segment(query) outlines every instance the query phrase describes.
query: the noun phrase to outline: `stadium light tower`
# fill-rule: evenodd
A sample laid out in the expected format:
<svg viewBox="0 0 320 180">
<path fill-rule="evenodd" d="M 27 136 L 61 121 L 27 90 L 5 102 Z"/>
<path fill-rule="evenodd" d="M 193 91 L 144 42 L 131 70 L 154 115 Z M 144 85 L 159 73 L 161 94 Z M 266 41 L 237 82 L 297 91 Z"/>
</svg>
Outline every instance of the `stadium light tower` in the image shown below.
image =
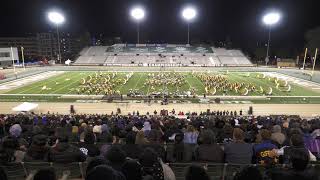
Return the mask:
<svg viewBox="0 0 320 180">
<path fill-rule="evenodd" d="M 141 43 L 140 42 L 140 22 L 144 19 L 145 15 L 145 12 L 143 8 L 139 7 L 136 7 L 132 9 L 130 13 L 131 17 L 137 22 L 137 44 Z"/>
<path fill-rule="evenodd" d="M 58 60 L 60 63 L 61 65 L 61 53 L 60 46 L 59 29 L 59 25 L 63 24 L 65 21 L 64 15 L 58 12 L 54 11 L 48 13 L 48 19 L 53 23 L 56 25 L 57 32 L 58 48 Z"/>
<path fill-rule="evenodd" d="M 268 26 L 269 31 L 268 40 L 267 49 L 266 60 L 265 58 L 266 65 L 268 64 L 269 60 L 269 51 L 270 47 L 271 31 L 271 27 L 279 22 L 281 17 L 280 13 L 276 12 L 270 12 L 268 13 L 263 16 L 263 20 L 264 24 Z"/>
<path fill-rule="evenodd" d="M 183 9 L 182 13 L 182 17 L 187 21 L 188 25 L 188 37 L 187 44 L 190 44 L 190 22 L 196 17 L 197 13 L 196 9 L 192 7 L 187 7 Z"/>
</svg>

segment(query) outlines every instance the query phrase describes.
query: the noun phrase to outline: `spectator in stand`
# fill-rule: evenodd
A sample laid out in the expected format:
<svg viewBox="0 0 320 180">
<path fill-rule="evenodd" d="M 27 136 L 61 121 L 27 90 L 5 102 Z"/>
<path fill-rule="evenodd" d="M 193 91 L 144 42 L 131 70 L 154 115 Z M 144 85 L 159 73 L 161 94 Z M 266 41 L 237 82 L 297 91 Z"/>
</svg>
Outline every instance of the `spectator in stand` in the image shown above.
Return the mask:
<svg viewBox="0 0 320 180">
<path fill-rule="evenodd" d="M 79 127 L 75 125 L 77 124 L 76 123 L 75 121 L 71 121 L 70 124 L 72 125 L 72 129 L 70 141 L 73 142 L 78 142 L 79 140 L 79 133 L 78 135 L 79 131 Z"/>
<path fill-rule="evenodd" d="M 96 157 L 90 160 L 87 166 L 86 173 L 87 174 L 94 168 L 97 166 L 102 165 L 107 165 L 107 162 L 104 157 L 100 156 L 101 157 Z"/>
<path fill-rule="evenodd" d="M 137 132 L 135 140 L 135 144 L 142 145 L 148 144 L 149 142 L 145 137 L 144 131 L 141 130 Z"/>
<path fill-rule="evenodd" d="M 195 130 L 194 126 L 190 125 L 187 126 L 187 130 L 184 134 L 184 143 L 187 144 L 197 144 L 198 135 L 199 135 L 198 131 Z"/>
<path fill-rule="evenodd" d="M 286 139 L 286 137 L 281 131 L 281 126 L 279 125 L 275 125 L 274 127 L 273 125 L 272 131 L 271 140 L 275 142 L 280 147 L 282 146 Z"/>
<path fill-rule="evenodd" d="M 240 172 L 236 174 L 233 180 L 263 180 L 263 176 L 262 175 L 257 167 L 249 166 L 245 167 L 240 171 Z"/>
<path fill-rule="evenodd" d="M 261 140 L 262 142 L 258 144 L 254 145 L 254 163 L 266 165 L 270 165 L 278 162 L 278 160 L 274 151 L 277 147 L 276 145 L 272 144 L 271 139 L 271 133 L 269 130 L 263 129 L 260 132 Z"/>
<path fill-rule="evenodd" d="M 145 121 L 143 125 L 143 129 L 142 129 L 145 135 L 148 136 L 150 131 L 151 131 L 151 125 L 149 121 Z"/>
<path fill-rule="evenodd" d="M 134 160 L 127 160 L 122 167 L 122 172 L 126 178 L 128 180 L 143 180 L 143 174 L 141 165 L 138 161 Z"/>
<path fill-rule="evenodd" d="M 139 161 L 142 167 L 143 173 L 144 177 L 145 176 L 149 175 L 153 177 L 154 180 L 164 180 L 164 172 L 161 164 L 159 160 L 159 158 L 157 154 L 154 150 L 150 148 L 146 148 L 139 159 Z"/>
<path fill-rule="evenodd" d="M 202 142 L 196 150 L 195 157 L 196 155 L 196 160 L 201 161 L 210 162 L 223 163 L 224 161 L 224 153 L 222 149 L 215 141 L 215 136 L 212 130 L 204 130 L 200 135 L 201 142 Z"/>
<path fill-rule="evenodd" d="M 126 180 L 124 176 L 119 172 L 115 170 L 111 167 L 106 165 L 100 165 L 95 167 L 87 173 L 85 180 Z"/>
<path fill-rule="evenodd" d="M 210 180 L 210 178 L 204 167 L 203 167 L 199 165 L 193 165 L 189 166 L 186 172 L 185 179 L 186 180 Z"/>
<path fill-rule="evenodd" d="M 140 145 L 136 145 L 135 142 L 136 133 L 132 131 L 128 133 L 126 137 L 126 143 L 121 147 L 123 151 L 128 155 L 126 156 L 133 159 L 137 159 L 139 158 L 142 151 L 143 150 L 141 146 Z"/>
<path fill-rule="evenodd" d="M 111 135 L 110 130 L 107 124 L 103 124 L 101 127 L 101 132 L 102 130 L 101 135 L 100 133 L 97 137 L 97 142 L 107 143 L 111 143 L 112 141 L 112 133 Z"/>
<path fill-rule="evenodd" d="M 175 137 L 174 145 L 173 150 L 173 157 L 175 162 L 180 162 L 184 160 L 185 159 L 184 154 L 185 156 L 185 144 L 183 142 L 183 134 L 176 134 Z"/>
<path fill-rule="evenodd" d="M 19 145 L 18 139 L 16 137 L 8 136 L 4 138 L 3 138 L 0 150 L 0 160 L 2 164 L 13 162 L 22 162 L 23 158 L 24 158 L 25 152 L 21 151 Z"/>
<path fill-rule="evenodd" d="M 3 180 L 7 180 L 8 179 L 7 176 L 6 172 L 4 171 L 3 167 L 0 167 L 0 179 Z"/>
<path fill-rule="evenodd" d="M 50 162 L 64 163 L 81 162 L 85 161 L 86 159 L 86 155 L 79 150 L 80 149 L 68 143 L 68 136 L 62 133 L 58 135 L 58 138 L 55 145 L 50 149 L 48 158 Z"/>
<path fill-rule="evenodd" d="M 231 125 L 230 124 L 226 124 L 223 129 L 223 133 L 221 134 L 221 138 L 223 143 L 227 143 L 231 141 L 233 137 L 232 138 L 233 134 L 233 129 Z"/>
<path fill-rule="evenodd" d="M 225 156 L 225 160 L 227 163 L 242 164 L 250 164 L 252 160 L 253 152 L 253 148 L 251 144 L 248 144 L 244 142 L 244 132 L 239 128 L 235 128 L 233 131 L 233 142 L 231 142 L 227 144 L 226 143 L 224 148 Z"/>
<path fill-rule="evenodd" d="M 162 135 L 160 131 L 158 130 L 152 129 L 149 133 L 148 137 L 148 141 L 147 145 L 142 146 L 145 148 L 148 147 L 154 149 L 157 153 L 160 158 L 164 158 L 165 154 L 165 150 L 161 141 L 162 137 Z"/>
<path fill-rule="evenodd" d="M 98 148 L 95 144 L 95 135 L 91 132 L 87 132 L 85 133 L 84 142 L 80 142 L 78 146 L 81 151 L 88 157 L 94 157 L 99 155 L 100 153 L 99 149 Z"/>
<path fill-rule="evenodd" d="M 33 178 L 33 180 L 55 180 L 59 179 L 57 178 L 55 170 L 52 168 L 45 168 L 47 169 L 42 169 L 36 172 L 36 173 Z"/>
<path fill-rule="evenodd" d="M 306 151 L 306 153 L 310 155 L 309 156 L 310 161 L 316 161 L 316 157 L 307 149 L 305 148 L 303 136 L 300 134 L 293 134 L 290 139 L 290 146 L 288 147 L 284 147 L 283 150 L 283 159 L 284 163 L 288 164 L 290 161 L 290 159 L 292 151 L 293 150 L 299 149 L 300 150 Z"/>
<path fill-rule="evenodd" d="M 48 154 L 50 149 L 48 145 L 47 146 L 48 138 L 48 137 L 40 134 L 33 137 L 32 143 L 30 147 L 28 149 L 24 157 L 24 161 L 27 162 L 33 161 L 40 162 L 42 161 L 47 162 L 48 160 Z"/>
<path fill-rule="evenodd" d="M 121 149 L 119 145 L 113 145 L 106 153 L 104 156 L 106 160 L 107 160 L 109 165 L 114 169 L 118 171 L 121 171 L 121 169 L 126 160 L 126 156 L 125 152 Z"/>
<path fill-rule="evenodd" d="M 20 125 L 19 124 L 15 124 L 11 126 L 9 130 L 11 136 L 17 138 L 17 139 L 19 143 L 19 147 L 24 150 L 28 147 L 29 144 L 28 143 L 25 139 L 21 137 L 22 129 Z"/>
<path fill-rule="evenodd" d="M 278 168 L 272 169 L 270 173 L 268 173 L 271 179 L 274 180 L 319 180 L 319 178 L 317 174 L 313 169 L 309 169 L 308 166 L 309 160 L 309 156 L 308 152 L 303 149 L 299 148 L 296 149 L 292 149 L 290 153 L 291 154 L 290 159 L 291 164 L 291 168 L 287 170 L 279 169 Z"/>
</svg>

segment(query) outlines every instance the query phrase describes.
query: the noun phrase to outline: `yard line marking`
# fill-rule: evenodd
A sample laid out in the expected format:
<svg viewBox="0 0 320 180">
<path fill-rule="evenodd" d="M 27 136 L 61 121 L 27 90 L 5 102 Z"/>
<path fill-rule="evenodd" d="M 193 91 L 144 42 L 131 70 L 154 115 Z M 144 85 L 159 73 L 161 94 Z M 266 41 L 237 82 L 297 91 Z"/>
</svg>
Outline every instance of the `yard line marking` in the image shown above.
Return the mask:
<svg viewBox="0 0 320 180">
<path fill-rule="evenodd" d="M 146 95 L 149 95 L 150 91 L 149 93 L 150 89 L 150 84 L 148 84 L 148 87 Z M 149 78 L 148 75 L 147 78 Z"/>
<path fill-rule="evenodd" d="M 82 75 L 87 76 L 95 73 L 92 72 L 86 72 L 82 74 L 82 73 L 79 74 Z M 69 90 L 67 93 L 69 95 L 71 91 L 72 93 L 72 90 L 70 89 Z M 67 87 L 70 85 L 65 86 Z M 71 84 L 73 84 L 72 82 Z M 81 76 L 81 77 L 82 77 L 83 76 Z"/>
<path fill-rule="evenodd" d="M 41 80 L 43 81 L 39 81 L 28 85 L 28 86 L 30 85 L 31 87 L 17 93 L 17 94 L 21 94 L 28 91 L 32 90 L 36 88 L 42 88 L 40 87 L 47 83 L 50 84 L 50 82 L 52 82 L 58 79 L 60 79 L 68 74 L 69 73 L 64 73 L 62 74 L 61 74 L 55 78 L 51 79 L 52 78 Z M 35 83 L 39 83 L 40 84 L 35 86 L 32 84 L 37 84 Z M 46 82 L 43 82 L 44 81 Z"/>
<path fill-rule="evenodd" d="M 78 83 L 78 82 L 76 79 L 74 82 L 67 84 L 69 85 L 63 86 L 62 87 L 55 90 L 49 93 L 54 94 L 54 92 L 57 92 L 61 90 L 71 86 L 72 85 L 76 83 Z M 77 78 L 82 76 L 82 74 L 80 73 L 76 75 L 71 78 L 70 77 L 70 81 L 74 78 L 76 78 L 77 80 Z"/>
<path fill-rule="evenodd" d="M 139 78 L 135 85 L 134 89 L 132 90 L 135 90 L 142 76 L 142 73 L 141 73 Z"/>
<path fill-rule="evenodd" d="M 118 90 L 118 92 L 119 90 L 121 94 L 121 89 L 123 88 L 125 84 L 122 84 Z M 127 84 L 129 81 L 132 77 L 132 76 L 128 79 Z"/>
<path fill-rule="evenodd" d="M 61 74 L 61 72 L 59 71 L 52 71 L 50 72 L 43 72 L 33 75 L 17 79 L 7 82 L 0 84 L 0 89 L 11 91 L 17 89 L 21 88 L 19 87 L 27 86 L 31 84 L 39 82 Z"/>
<path fill-rule="evenodd" d="M 187 77 L 188 75 L 189 74 L 185 75 L 184 76 L 184 77 L 186 81 L 189 86 L 189 90 L 191 88 L 191 84 L 189 82 Z"/>
</svg>

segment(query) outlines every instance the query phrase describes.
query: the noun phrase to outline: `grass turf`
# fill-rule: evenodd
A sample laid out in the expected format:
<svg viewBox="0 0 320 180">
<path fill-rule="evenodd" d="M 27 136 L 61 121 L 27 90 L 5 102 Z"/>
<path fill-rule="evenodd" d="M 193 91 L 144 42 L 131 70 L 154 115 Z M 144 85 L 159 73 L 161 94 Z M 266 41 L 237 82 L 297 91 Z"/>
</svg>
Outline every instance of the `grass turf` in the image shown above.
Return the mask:
<svg viewBox="0 0 320 180">
<path fill-rule="evenodd" d="M 94 76 L 96 72 L 66 72 L 60 75 L 55 76 L 45 80 L 37 82 L 6 92 L 6 94 L 73 94 L 77 94 L 76 90 L 81 84 L 81 79 L 90 76 L 88 75 Z M 232 72 L 224 74 L 229 82 L 237 82 L 252 83 L 257 87 L 261 87 L 266 90 L 271 86 L 273 90 L 272 96 L 319 96 L 320 93 L 314 91 L 310 89 L 300 86 L 296 84 L 290 84 L 292 88 L 290 92 L 281 91 L 276 88 L 276 84 L 272 81 L 269 81 L 267 78 L 263 79 L 256 76 L 260 73 L 251 73 L 249 77 L 246 76 L 247 73 L 241 72 Z M 131 89 L 135 89 L 143 94 L 147 95 L 152 92 L 152 91 L 149 85 L 144 85 L 148 77 L 148 73 L 144 72 L 134 72 L 132 76 L 125 85 L 121 84 L 115 86 L 114 89 L 119 91 L 123 94 L 127 94 Z M 186 73 L 181 73 L 184 78 L 186 83 L 181 86 L 178 90 L 181 91 L 190 91 L 193 87 L 197 95 L 203 95 L 205 92 L 205 87 L 202 81 L 193 75 L 195 74 L 184 72 Z M 177 87 L 168 85 L 164 87 L 170 92 L 175 92 L 177 89 Z M 121 72 L 117 74 L 115 78 L 121 79 L 125 77 L 127 73 Z M 247 96 L 259 96 L 264 95 L 257 91 L 255 92 L 250 92 Z M 232 91 L 228 91 L 225 95 L 237 96 L 242 94 Z M 153 91 L 162 91 L 163 85 L 159 86 L 155 86 Z M 221 91 L 217 91 L 216 95 L 221 95 L 224 93 Z M 46 86 L 45 90 L 41 89 Z M 113 72 L 109 72 L 110 76 Z M 212 74 L 218 74 L 216 72 Z"/>
</svg>

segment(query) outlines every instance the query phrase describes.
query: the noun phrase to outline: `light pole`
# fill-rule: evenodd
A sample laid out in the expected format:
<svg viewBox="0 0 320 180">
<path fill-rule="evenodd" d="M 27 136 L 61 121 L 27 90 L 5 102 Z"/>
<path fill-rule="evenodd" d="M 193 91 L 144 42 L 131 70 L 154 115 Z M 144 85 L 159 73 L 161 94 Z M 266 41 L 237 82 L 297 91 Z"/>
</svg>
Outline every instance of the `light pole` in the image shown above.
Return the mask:
<svg viewBox="0 0 320 180">
<path fill-rule="evenodd" d="M 22 60 L 24 71 L 25 69 L 25 65 L 24 52 L 24 47 L 21 47 L 21 50 Z"/>
<path fill-rule="evenodd" d="M 189 7 L 187 7 L 183 9 L 182 13 L 182 17 L 187 21 L 188 25 L 188 32 L 187 43 L 189 46 L 190 42 L 190 22 L 195 18 L 197 13 L 195 8 Z"/>
<path fill-rule="evenodd" d="M 137 8 L 133 8 L 130 13 L 131 17 L 137 22 L 137 44 L 140 44 L 140 22 L 144 19 L 145 15 L 145 13 L 144 9 L 143 9 L 139 7 L 135 7 Z"/>
<path fill-rule="evenodd" d="M 11 54 L 13 66 L 14 73 L 16 73 L 15 64 L 15 59 L 13 51 L 13 47 L 11 47 L 10 50 L 11 50 Z"/>
<path fill-rule="evenodd" d="M 269 61 L 269 52 L 270 48 L 271 32 L 271 26 L 277 24 L 279 21 L 281 17 L 280 13 L 276 12 L 271 12 L 264 15 L 263 19 L 264 25 L 265 23 L 268 27 L 268 38 L 267 51 L 265 60 L 266 64 L 267 65 Z"/>
<path fill-rule="evenodd" d="M 48 15 L 49 20 L 56 25 L 57 34 L 58 48 L 58 60 L 60 63 L 61 65 L 61 55 L 60 44 L 59 29 L 59 25 L 60 25 L 64 23 L 65 19 L 63 15 L 64 14 L 62 14 L 58 12 L 49 12 Z"/>
</svg>

